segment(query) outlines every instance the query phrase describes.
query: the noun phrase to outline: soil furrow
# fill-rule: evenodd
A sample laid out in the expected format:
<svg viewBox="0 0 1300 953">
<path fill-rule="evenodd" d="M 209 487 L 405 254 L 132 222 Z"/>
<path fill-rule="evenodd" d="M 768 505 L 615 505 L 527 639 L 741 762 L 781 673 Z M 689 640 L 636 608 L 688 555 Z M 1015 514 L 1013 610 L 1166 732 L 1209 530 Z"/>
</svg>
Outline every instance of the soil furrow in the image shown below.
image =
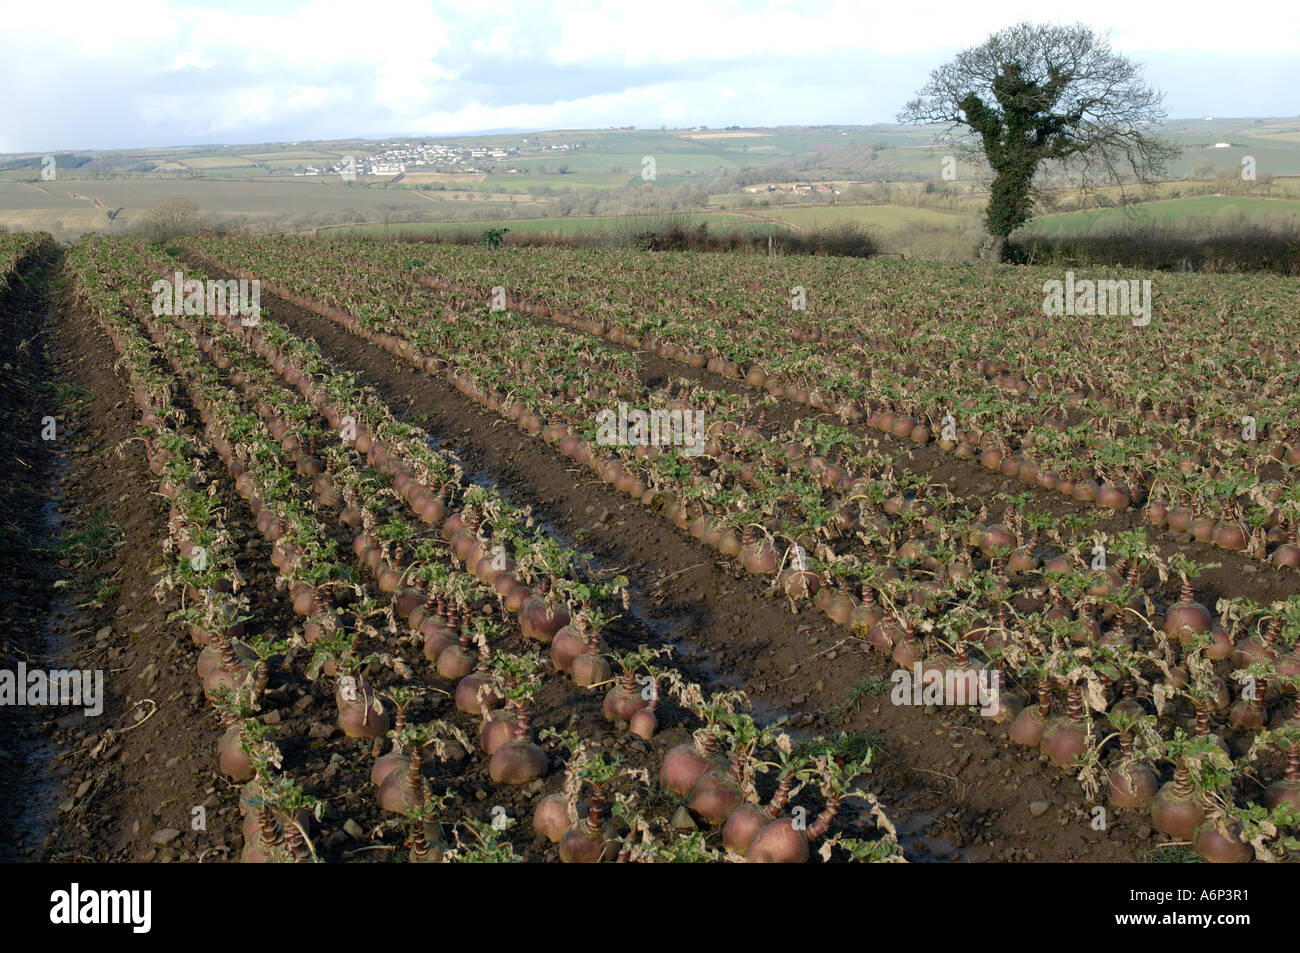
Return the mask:
<svg viewBox="0 0 1300 953">
<path fill-rule="evenodd" d="M 113 368 L 117 357 L 106 334 L 67 294 L 59 299 L 45 334 L 50 359 L 46 382 L 69 398 L 55 446 L 69 458 L 60 486 L 59 524 L 71 574 L 68 603 L 80 607 L 75 630 L 65 631 L 72 666 L 103 673 L 103 714 L 85 718 L 79 709 L 41 713 L 51 738 L 64 750 L 53 766 L 58 827 L 44 842 L 48 860 L 196 859 L 200 852 L 157 833 L 169 829 L 189 831 L 193 806 L 205 806 L 207 830 L 203 835 L 209 859 L 222 854 L 237 824 L 214 776 L 214 727 L 190 672 L 188 651 L 165 616 L 175 603 L 160 604 L 152 597 L 167 531 L 167 504 L 149 489 L 155 486 L 136 435 L 139 422 L 124 381 Z M 105 556 L 91 571 L 75 571 L 78 552 L 103 545 Z M 51 626 L 45 637 L 58 638 L 61 630 Z"/>
</svg>

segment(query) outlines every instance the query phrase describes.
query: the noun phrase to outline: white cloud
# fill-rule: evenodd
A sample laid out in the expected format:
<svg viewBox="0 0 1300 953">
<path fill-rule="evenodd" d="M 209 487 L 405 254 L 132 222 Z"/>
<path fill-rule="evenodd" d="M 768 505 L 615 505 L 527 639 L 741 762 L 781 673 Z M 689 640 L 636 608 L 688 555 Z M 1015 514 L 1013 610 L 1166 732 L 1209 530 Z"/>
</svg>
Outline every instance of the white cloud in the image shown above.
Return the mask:
<svg viewBox="0 0 1300 953">
<path fill-rule="evenodd" d="M 300 88 L 286 99 L 286 104 L 293 108 L 312 109 L 346 101 L 349 97 L 346 92 L 336 87 L 314 86 L 305 86 Z"/>
<path fill-rule="evenodd" d="M 1100 31 L 1110 29 L 1117 49 L 1150 50 L 1171 49 L 1285 53 L 1300 50 L 1300 16 L 1294 4 L 1273 0 L 1251 5 L 1248 13 L 1234 14 L 1220 3 L 1192 0 L 1179 6 L 1176 17 L 1160 5 L 1139 5 L 1127 0 L 1093 0 L 1084 9 L 1076 3 L 1043 3 L 1038 0 L 1002 0 L 995 9 L 965 0 L 927 0 L 922 4 L 865 4 L 857 0 L 823 0 L 819 2 L 772 2 L 761 6 L 736 0 L 708 3 L 697 0 L 659 0 L 637 3 L 606 3 L 593 0 L 555 0 L 555 14 L 562 27 L 562 39 L 548 51 L 557 62 L 622 61 L 634 65 L 734 58 L 758 53 L 773 56 L 854 50 L 888 55 L 974 46 L 990 33 L 1023 20 L 1085 23 Z"/>
<path fill-rule="evenodd" d="M 300 138 L 488 128 L 719 122 L 886 122 L 933 68 L 961 48 L 979 43 L 992 31 L 1023 19 L 1085 23 L 1110 33 L 1116 50 L 1150 67 L 1146 78 L 1169 93 L 1174 115 L 1231 110 L 1234 100 L 1275 113 L 1294 113 L 1294 101 L 1276 79 L 1286 56 L 1300 49 L 1300 6 L 1269 0 L 1238 11 L 1207 0 L 1186 0 L 1176 13 L 1123 0 L 1093 0 L 1087 5 L 1005 0 L 995 10 L 964 0 L 929 0 L 921 4 L 865 4 L 858 0 L 632 0 L 478 0 L 471 6 L 425 0 L 386 0 L 372 9 L 351 0 L 239 0 L 229 7 L 175 0 L 67 0 L 56 19 L 34 4 L 11 5 L 0 41 L 0 80 L 9 94 L 0 148 L 59 148 L 178 142 L 198 133 L 243 139 Z M 1222 65 L 1219 78 L 1194 70 L 1200 55 Z"/>
<path fill-rule="evenodd" d="M 216 65 L 216 60 L 205 56 L 197 50 L 191 50 L 176 55 L 171 64 L 171 69 L 175 71 L 190 67 L 194 67 L 205 71 Z"/>
</svg>

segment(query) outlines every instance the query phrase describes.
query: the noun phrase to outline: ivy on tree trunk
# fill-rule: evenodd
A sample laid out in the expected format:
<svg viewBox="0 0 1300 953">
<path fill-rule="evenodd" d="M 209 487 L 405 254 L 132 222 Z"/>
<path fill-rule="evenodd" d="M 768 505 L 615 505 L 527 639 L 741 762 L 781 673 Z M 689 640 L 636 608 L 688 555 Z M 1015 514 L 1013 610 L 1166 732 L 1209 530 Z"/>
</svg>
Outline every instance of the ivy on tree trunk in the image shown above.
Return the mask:
<svg viewBox="0 0 1300 953">
<path fill-rule="evenodd" d="M 1041 84 L 1023 74 L 1018 63 L 1006 64 L 992 84 L 996 105 L 987 104 L 975 93 L 968 93 L 959 103 L 972 130 L 980 137 L 986 157 L 994 173 L 986 216 L 986 228 L 991 235 L 1005 237 L 1029 219 L 1033 208 L 1032 181 L 1041 160 L 1061 157 L 1067 144 L 1066 131 L 1083 118 L 1080 109 L 1064 116 L 1052 113 L 1066 88 L 1067 78 L 1058 68 L 1051 68 L 1048 82 Z"/>
<path fill-rule="evenodd" d="M 965 51 L 932 73 L 929 83 L 900 113 L 899 122 L 944 124 L 949 134 L 964 128 L 970 136 L 953 141 L 968 158 L 986 163 L 991 174 L 990 196 L 984 220 L 989 238 L 981 255 L 997 259 L 1006 237 L 1030 220 L 1034 211 L 1036 177 L 1044 163 L 1055 163 L 1074 185 L 1087 192 L 1101 185 L 1155 182 L 1179 150 L 1146 128 L 1164 119 L 1161 94 L 1141 81 L 1139 67 L 1109 49 L 1108 41 L 1083 25 L 1059 26 L 1025 22 L 994 34 L 983 44 Z"/>
</svg>

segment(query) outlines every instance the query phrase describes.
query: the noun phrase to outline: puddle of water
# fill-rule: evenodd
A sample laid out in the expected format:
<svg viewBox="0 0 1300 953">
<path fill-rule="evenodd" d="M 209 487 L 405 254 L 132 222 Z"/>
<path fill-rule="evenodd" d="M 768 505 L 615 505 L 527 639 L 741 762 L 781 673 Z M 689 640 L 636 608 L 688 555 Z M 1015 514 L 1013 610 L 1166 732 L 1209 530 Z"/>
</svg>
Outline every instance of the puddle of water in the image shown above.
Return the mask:
<svg viewBox="0 0 1300 953">
<path fill-rule="evenodd" d="M 896 823 L 900 843 L 910 862 L 935 863 L 964 862 L 969 860 L 969 848 L 957 848 L 951 840 L 941 836 L 935 837 L 927 836 L 923 831 L 935 823 L 937 816 L 930 812 L 917 812 L 906 815 L 904 819 Z"/>
</svg>

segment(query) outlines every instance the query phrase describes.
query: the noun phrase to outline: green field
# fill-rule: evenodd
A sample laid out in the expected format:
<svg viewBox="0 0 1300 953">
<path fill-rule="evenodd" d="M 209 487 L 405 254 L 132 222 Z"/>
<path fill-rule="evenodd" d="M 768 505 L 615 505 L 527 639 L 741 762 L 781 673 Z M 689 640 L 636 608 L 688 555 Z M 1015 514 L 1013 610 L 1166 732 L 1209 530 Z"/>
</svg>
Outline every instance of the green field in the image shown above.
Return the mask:
<svg viewBox="0 0 1300 953">
<path fill-rule="evenodd" d="M 1222 225 L 1228 226 L 1247 222 L 1261 224 L 1291 224 L 1300 228 L 1300 201 L 1281 199 L 1262 199 L 1233 196 L 1200 196 L 1143 203 L 1126 209 L 1115 208 L 1057 214 L 1037 218 L 1029 229 L 1038 234 L 1062 236 L 1083 235 L 1145 225 L 1164 226 Z"/>
<path fill-rule="evenodd" d="M 342 153 L 329 152 L 290 150 L 281 152 L 264 152 L 260 153 L 248 152 L 240 154 L 244 158 L 260 162 L 269 160 L 278 161 L 296 160 L 302 162 L 316 163 L 339 159 Z"/>
<path fill-rule="evenodd" d="M 582 171 L 576 172 L 545 174 L 515 173 L 491 175 L 480 181 L 449 183 L 447 189 L 496 192 L 525 192 L 531 188 L 540 189 L 607 189 L 620 188 L 630 183 L 635 176 L 632 172 L 614 172 Z M 557 166 L 564 163 L 556 162 Z"/>
<path fill-rule="evenodd" d="M 253 168 L 257 163 L 246 157 L 234 155 L 206 155 L 184 159 L 184 165 L 192 169 L 200 170 L 232 168 Z"/>
<path fill-rule="evenodd" d="M 764 210 L 764 214 L 793 225 L 808 228 L 849 223 L 885 231 L 894 231 L 915 223 L 919 223 L 947 228 L 954 227 L 964 227 L 967 222 L 967 216 L 951 214 L 920 208 L 884 205 L 874 206 L 841 206 L 798 208 L 777 208 Z"/>
</svg>

